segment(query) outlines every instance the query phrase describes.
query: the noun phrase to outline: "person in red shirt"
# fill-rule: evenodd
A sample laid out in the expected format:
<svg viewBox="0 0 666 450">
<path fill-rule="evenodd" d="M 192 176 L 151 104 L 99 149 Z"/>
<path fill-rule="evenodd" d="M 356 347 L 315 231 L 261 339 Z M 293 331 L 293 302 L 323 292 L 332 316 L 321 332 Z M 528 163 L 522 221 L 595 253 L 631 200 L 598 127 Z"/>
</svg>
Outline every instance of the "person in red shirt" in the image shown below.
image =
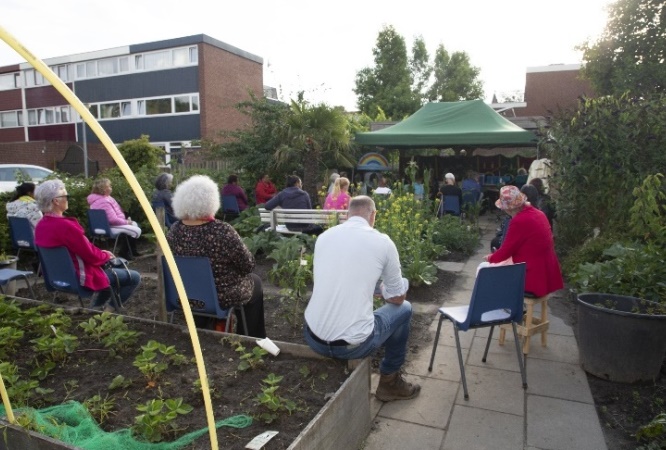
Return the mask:
<svg viewBox="0 0 666 450">
<path fill-rule="evenodd" d="M 528 203 L 525 195 L 515 186 L 505 186 L 500 189 L 499 198 L 494 204 L 512 217 L 505 237 L 500 247 L 493 253 L 483 258 L 490 263 L 500 263 L 510 258 L 516 263 L 526 262 L 525 292 L 536 297 L 542 297 L 563 287 L 563 282 L 560 266 L 555 252 L 552 234 L 549 222 L 545 214 Z"/>
<path fill-rule="evenodd" d="M 264 174 L 260 179 L 256 185 L 255 190 L 255 194 L 256 204 L 258 205 L 266 203 L 269 200 L 274 197 L 277 192 L 276 186 L 271 182 L 268 174 Z"/>
</svg>

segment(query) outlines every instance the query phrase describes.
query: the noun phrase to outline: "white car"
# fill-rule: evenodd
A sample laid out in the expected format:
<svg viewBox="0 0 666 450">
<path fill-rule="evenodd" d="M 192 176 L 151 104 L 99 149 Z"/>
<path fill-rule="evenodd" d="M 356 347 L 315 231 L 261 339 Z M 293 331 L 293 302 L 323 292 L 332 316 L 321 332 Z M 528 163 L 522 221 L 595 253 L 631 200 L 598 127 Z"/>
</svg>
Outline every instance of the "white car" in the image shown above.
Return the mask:
<svg viewBox="0 0 666 450">
<path fill-rule="evenodd" d="M 53 171 L 49 169 L 40 166 L 24 164 L 0 164 L 0 193 L 5 192 L 11 192 L 15 190 L 17 185 L 16 176 L 20 174 L 22 181 L 29 181 L 36 184 L 43 179 L 53 173 Z"/>
</svg>

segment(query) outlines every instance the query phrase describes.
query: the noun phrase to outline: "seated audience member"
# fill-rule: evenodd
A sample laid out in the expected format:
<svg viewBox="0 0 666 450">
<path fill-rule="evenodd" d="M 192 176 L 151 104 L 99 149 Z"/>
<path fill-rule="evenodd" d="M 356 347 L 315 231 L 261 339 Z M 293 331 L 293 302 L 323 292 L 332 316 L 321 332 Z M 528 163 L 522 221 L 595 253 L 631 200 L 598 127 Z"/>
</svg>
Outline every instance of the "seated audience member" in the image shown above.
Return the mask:
<svg viewBox="0 0 666 450">
<path fill-rule="evenodd" d="M 528 202 L 534 207 L 538 207 L 538 201 L 539 197 L 537 189 L 533 185 L 528 184 L 521 186 L 520 190 L 526 197 Z"/>
<path fill-rule="evenodd" d="M 227 180 L 227 184 L 223 186 L 222 193 L 223 197 L 225 195 L 233 196 L 236 198 L 238 205 L 240 211 L 244 211 L 248 206 L 248 201 L 247 196 L 245 192 L 242 187 L 238 185 L 238 176 L 232 173 Z"/>
<path fill-rule="evenodd" d="M 388 187 L 388 180 L 385 176 L 380 176 L 378 182 L 378 187 L 374 189 L 373 194 L 376 195 L 380 195 L 389 196 L 392 194 L 392 190 Z"/>
<path fill-rule="evenodd" d="M 423 177 L 419 176 L 417 176 L 415 181 L 413 184 L 413 190 L 414 196 L 416 200 L 423 200 L 425 191 L 423 181 Z"/>
<path fill-rule="evenodd" d="M 112 191 L 112 186 L 110 180 L 106 178 L 98 178 L 93 184 L 92 193 L 87 197 L 87 201 L 91 209 L 97 209 L 104 210 L 112 231 L 116 232 L 120 232 L 128 235 L 129 247 L 127 249 L 125 239 L 120 239 L 121 247 L 119 251 L 120 255 L 126 259 L 131 260 L 136 256 L 140 256 L 136 246 L 137 240 L 141 235 L 141 230 L 136 222 L 125 216 L 124 212 L 116 200 L 110 195 Z"/>
<path fill-rule="evenodd" d="M 333 191 L 335 185 L 335 181 L 341 176 L 335 171 L 330 175 L 329 180 L 329 186 L 327 192 L 327 194 L 331 194 Z"/>
<path fill-rule="evenodd" d="M 102 308 L 106 311 L 113 312 L 115 307 L 111 301 L 112 289 L 116 289 L 122 303 L 126 303 L 140 283 L 140 276 L 138 272 L 121 268 L 110 268 L 104 269 L 105 264 L 115 256 L 107 250 L 102 250 L 90 243 L 77 219 L 72 217 L 66 217 L 62 214 L 68 209 L 68 196 L 64 183 L 60 180 L 56 179 L 42 182 L 36 189 L 36 200 L 44 216 L 39 222 L 35 230 L 35 242 L 37 246 L 48 248 L 64 246 L 69 252 L 79 279 L 82 286 L 98 293 L 93 298 L 92 308 Z"/>
<path fill-rule="evenodd" d="M 265 209 L 270 211 L 278 207 L 285 209 L 312 209 L 310 197 L 302 188 L 302 183 L 300 177 L 293 175 L 287 176 L 286 188 L 280 192 L 265 204 Z M 289 231 L 298 231 L 308 234 L 317 235 L 324 231 L 322 227 L 313 224 L 293 223 L 287 223 L 286 226 Z"/>
<path fill-rule="evenodd" d="M 264 204 L 274 197 L 277 192 L 275 185 L 271 182 L 268 174 L 264 174 L 261 178 L 257 183 L 255 187 L 255 196 L 256 204 L 259 205 Z"/>
<path fill-rule="evenodd" d="M 25 182 L 15 188 L 16 190 L 10 201 L 6 205 L 7 217 L 16 217 L 27 218 L 31 223 L 33 230 L 43 215 L 38 206 L 34 197 L 35 187 L 34 183 Z"/>
<path fill-rule="evenodd" d="M 525 293 L 536 297 L 541 297 L 564 287 L 559 263 L 555 252 L 552 234 L 547 218 L 542 212 L 528 203 L 525 195 L 519 191 L 517 187 L 509 185 L 501 188 L 496 206 L 512 217 L 503 242 L 497 250 L 484 258 L 488 262 L 494 264 L 503 262 L 510 258 L 515 263 L 526 262 L 526 268 Z"/>
<path fill-rule="evenodd" d="M 456 184 L 455 180 L 455 176 L 451 173 L 445 173 L 445 182 L 442 186 L 439 191 L 439 195 L 443 205 L 444 201 L 444 197 L 449 196 L 458 196 L 460 208 L 462 208 L 462 191 Z M 442 208 L 440 208 L 441 213 L 445 213 Z"/>
<path fill-rule="evenodd" d="M 173 175 L 169 173 L 162 173 L 155 179 L 155 189 L 152 195 L 152 202 L 160 202 L 164 204 L 165 213 L 171 216 L 174 216 L 172 205 L 172 196 L 171 187 L 173 180 Z"/>
<path fill-rule="evenodd" d="M 374 229 L 376 210 L 374 201 L 365 195 L 352 198 L 348 211 L 348 220 L 322 233 L 316 240 L 313 263 L 314 283 L 313 292 L 304 314 L 304 334 L 307 344 L 316 352 L 325 356 L 347 360 L 364 358 L 383 346 L 385 351 L 379 368 L 381 377 L 375 395 L 381 402 L 415 398 L 420 393 L 420 386 L 405 381 L 400 372 L 405 360 L 412 313 L 412 306 L 406 299 L 408 286 L 402 275 L 399 255 L 396 247 L 390 237 Z M 384 305 L 373 311 L 373 296 L 377 282 L 381 279 L 383 283 L 382 290 L 385 301 Z M 343 264 L 340 255 L 345 255 Z"/>
<path fill-rule="evenodd" d="M 207 176 L 196 175 L 179 184 L 174 192 L 173 203 L 174 211 L 179 220 L 169 230 L 167 240 L 174 255 L 200 257 L 209 257 L 217 291 L 219 303 L 222 308 L 242 308 L 245 312 L 248 330 L 244 330 L 242 321 L 238 321 L 237 333 L 260 338 L 266 337 L 264 318 L 263 289 L 260 277 L 252 272 L 255 266 L 254 258 L 232 226 L 213 217 L 220 207 L 220 202 L 218 186 Z"/>
<path fill-rule="evenodd" d="M 481 192 L 481 186 L 478 180 L 478 176 L 475 172 L 469 171 L 466 178 L 462 181 L 461 188 L 462 191 L 476 191 Z"/>
<path fill-rule="evenodd" d="M 326 198 L 324 206 L 324 210 L 344 210 L 348 209 L 349 203 L 351 197 L 348 192 L 350 183 L 348 179 L 344 177 L 340 177 L 336 179 L 334 189 Z"/>
</svg>

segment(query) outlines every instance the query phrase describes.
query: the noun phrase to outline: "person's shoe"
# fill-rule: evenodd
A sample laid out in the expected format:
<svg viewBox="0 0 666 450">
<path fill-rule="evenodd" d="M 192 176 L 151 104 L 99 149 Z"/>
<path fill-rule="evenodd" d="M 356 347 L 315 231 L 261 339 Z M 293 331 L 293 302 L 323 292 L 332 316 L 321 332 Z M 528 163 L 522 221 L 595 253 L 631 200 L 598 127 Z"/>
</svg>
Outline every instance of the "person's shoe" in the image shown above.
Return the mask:
<svg viewBox="0 0 666 450">
<path fill-rule="evenodd" d="M 420 385 L 407 382 L 403 379 L 402 375 L 399 371 L 389 375 L 381 375 L 378 387 L 374 396 L 379 400 L 386 402 L 396 400 L 403 400 L 415 398 L 420 393 L 421 387 Z"/>
</svg>

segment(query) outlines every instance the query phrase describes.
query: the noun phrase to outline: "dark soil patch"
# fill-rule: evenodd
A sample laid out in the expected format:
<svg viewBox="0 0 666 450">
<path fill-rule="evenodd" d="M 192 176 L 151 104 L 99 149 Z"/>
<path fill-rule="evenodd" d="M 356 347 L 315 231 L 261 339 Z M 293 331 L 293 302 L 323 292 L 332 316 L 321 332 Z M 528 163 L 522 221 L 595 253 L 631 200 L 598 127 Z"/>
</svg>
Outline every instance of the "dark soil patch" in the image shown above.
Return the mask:
<svg viewBox="0 0 666 450">
<path fill-rule="evenodd" d="M 666 410 L 666 364 L 662 369 L 662 376 L 653 383 L 645 383 L 627 384 L 612 382 L 587 374 L 588 380 L 602 427 L 607 445 L 609 450 L 627 450 L 634 449 L 639 445 L 634 436 L 638 428 L 650 422 L 657 414 L 662 413 Z M 564 289 L 551 296 L 549 303 L 553 314 L 560 318 L 573 328 L 576 338 L 578 333 L 577 324 L 577 306 L 574 297 L 570 294 L 568 289 Z"/>
</svg>

